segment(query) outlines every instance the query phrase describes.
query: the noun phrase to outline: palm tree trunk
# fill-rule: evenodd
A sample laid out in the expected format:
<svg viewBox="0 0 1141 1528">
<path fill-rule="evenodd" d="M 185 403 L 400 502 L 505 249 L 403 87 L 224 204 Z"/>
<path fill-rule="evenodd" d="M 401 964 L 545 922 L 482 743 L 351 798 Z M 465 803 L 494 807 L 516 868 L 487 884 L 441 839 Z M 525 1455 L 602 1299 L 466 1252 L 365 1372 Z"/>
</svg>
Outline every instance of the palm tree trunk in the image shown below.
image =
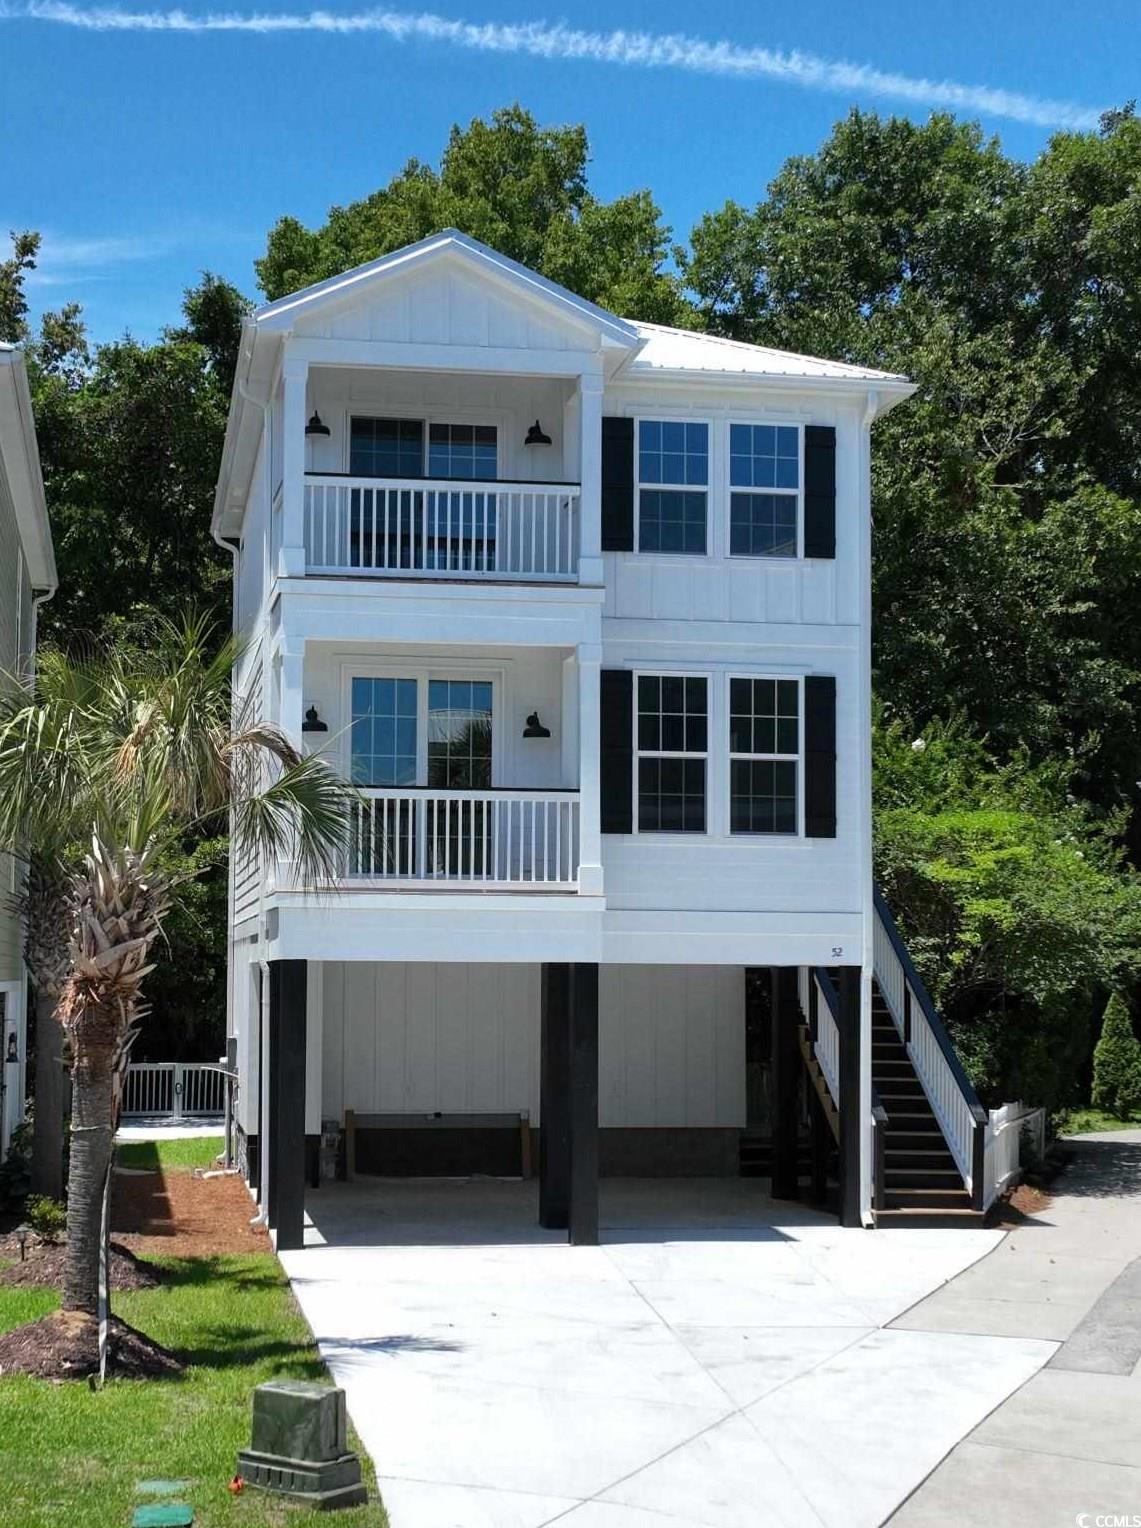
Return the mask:
<svg viewBox="0 0 1141 1528">
<path fill-rule="evenodd" d="M 64 1122 L 68 1081 L 63 1064 L 63 1031 L 57 1015 L 58 998 L 49 994 L 37 994 L 35 1006 L 35 1085 L 31 1174 L 33 1192 L 59 1200 L 64 1197 Z"/>
<path fill-rule="evenodd" d="M 98 1277 L 103 1195 L 112 1150 L 114 1065 L 112 1048 L 102 1044 L 84 1046 L 72 1072 L 73 1098 L 67 1224 L 67 1250 L 62 1308 L 96 1315 L 98 1311 Z"/>
</svg>

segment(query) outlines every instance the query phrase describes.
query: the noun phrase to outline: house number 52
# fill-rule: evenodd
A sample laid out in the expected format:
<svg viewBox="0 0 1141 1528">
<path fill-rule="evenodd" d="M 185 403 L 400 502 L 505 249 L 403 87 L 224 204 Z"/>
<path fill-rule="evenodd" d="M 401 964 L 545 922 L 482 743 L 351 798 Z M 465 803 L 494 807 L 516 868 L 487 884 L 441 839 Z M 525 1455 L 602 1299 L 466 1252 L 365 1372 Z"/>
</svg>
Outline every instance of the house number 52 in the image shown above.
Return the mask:
<svg viewBox="0 0 1141 1528">
<path fill-rule="evenodd" d="M 843 946 L 837 945 L 833 945 L 831 951 L 832 957 L 837 960 L 843 956 Z"/>
</svg>

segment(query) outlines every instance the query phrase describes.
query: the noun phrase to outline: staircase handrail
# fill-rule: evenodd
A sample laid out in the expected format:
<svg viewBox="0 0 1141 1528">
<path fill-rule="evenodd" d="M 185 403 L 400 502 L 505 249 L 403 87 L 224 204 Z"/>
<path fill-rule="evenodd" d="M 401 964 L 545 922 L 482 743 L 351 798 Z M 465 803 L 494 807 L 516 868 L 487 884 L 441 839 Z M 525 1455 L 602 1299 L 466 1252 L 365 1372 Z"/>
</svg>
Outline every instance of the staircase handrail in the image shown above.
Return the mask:
<svg viewBox="0 0 1141 1528">
<path fill-rule="evenodd" d="M 983 1124 L 987 1123 L 988 1115 L 961 1063 L 949 1034 L 908 952 L 880 889 L 877 885 L 874 890 L 875 909 L 882 922 L 893 949 L 902 966 L 905 978 L 942 1053 L 973 1115 Z"/>
<path fill-rule="evenodd" d="M 880 1210 L 886 1208 L 886 1134 L 890 1122 L 888 1113 L 883 1105 L 874 1083 L 871 1089 L 871 1146 L 873 1181 L 873 1209 Z"/>
<path fill-rule="evenodd" d="M 879 886 L 874 887 L 875 914 L 899 970 L 881 969 L 881 941 L 876 941 L 875 973 L 880 990 L 953 1156 L 977 1208 L 985 1208 L 985 1141 L 989 1117 L 970 1082 L 935 1006 L 907 950 Z M 931 1044 L 916 1044 L 915 1029 L 923 1030 Z M 932 1044 L 942 1066 L 931 1059 Z"/>
<path fill-rule="evenodd" d="M 835 1106 L 839 1110 L 839 995 L 826 968 L 813 966 L 809 971 L 809 994 L 810 1004 L 808 1012 L 810 1036 L 816 1058 Z M 827 1017 L 821 1022 L 818 1000 L 814 1012 L 811 1003 L 813 985 L 823 999 L 827 1010 Z"/>
</svg>

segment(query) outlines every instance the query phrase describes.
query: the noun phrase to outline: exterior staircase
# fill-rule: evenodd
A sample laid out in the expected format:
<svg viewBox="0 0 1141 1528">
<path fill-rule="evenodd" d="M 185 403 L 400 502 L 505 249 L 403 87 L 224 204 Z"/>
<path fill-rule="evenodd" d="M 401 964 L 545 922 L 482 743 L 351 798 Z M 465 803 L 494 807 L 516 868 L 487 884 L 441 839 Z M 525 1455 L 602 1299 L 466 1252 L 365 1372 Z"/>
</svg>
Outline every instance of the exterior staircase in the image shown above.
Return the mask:
<svg viewBox="0 0 1141 1528">
<path fill-rule="evenodd" d="M 972 1198 L 959 1171 L 877 982 L 873 989 L 872 1080 L 886 1118 L 883 1164 L 883 1203 L 874 1210 L 877 1226 L 981 1226 L 986 1216 L 972 1206 Z"/>
<path fill-rule="evenodd" d="M 997 1191 L 993 1126 L 961 1064 L 948 1033 L 907 952 L 879 889 L 875 892 L 874 963 L 872 1030 L 873 1220 L 878 1226 L 981 1226 Z M 833 1136 L 839 1140 L 841 1051 L 839 998 L 831 972 L 815 966 L 800 971 L 800 1047 L 807 1074 Z"/>
</svg>

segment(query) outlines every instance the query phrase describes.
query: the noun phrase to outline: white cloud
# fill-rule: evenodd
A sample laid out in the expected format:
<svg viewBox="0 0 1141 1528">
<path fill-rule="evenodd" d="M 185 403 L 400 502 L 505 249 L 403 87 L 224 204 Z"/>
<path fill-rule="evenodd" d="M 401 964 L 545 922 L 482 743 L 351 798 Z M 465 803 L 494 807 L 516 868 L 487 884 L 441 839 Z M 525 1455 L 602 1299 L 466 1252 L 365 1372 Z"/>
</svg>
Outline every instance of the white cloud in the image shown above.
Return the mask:
<svg viewBox="0 0 1141 1528">
<path fill-rule="evenodd" d="M 125 264 L 151 259 L 163 253 L 170 241 L 142 236 L 75 236 L 57 233 L 50 230 L 41 231 L 41 243 L 36 259 L 36 267 L 26 278 L 28 288 L 46 288 L 75 285 L 77 281 L 105 280 L 117 268 Z M 0 231 L 26 226 L 18 220 L 0 218 Z M 5 246 L 0 237 L 0 251 Z"/>
<path fill-rule="evenodd" d="M 675 70 L 740 79 L 771 79 L 848 97 L 870 96 L 999 117 L 1039 126 L 1087 129 L 1097 124 L 1098 109 L 991 86 L 915 77 L 851 62 L 724 41 L 708 41 L 687 35 L 618 30 L 608 32 L 588 31 L 540 21 L 519 24 L 462 22 L 432 14 L 371 9 L 345 15 L 327 11 L 193 14 L 180 10 L 132 10 L 116 5 L 85 7 L 61 0 L 0 0 L 0 20 L 30 20 L 99 32 L 240 33 L 263 35 L 277 33 L 377 34 L 397 42 L 420 39 L 478 51 L 529 56 L 560 61 L 583 61 L 639 68 Z"/>
</svg>

